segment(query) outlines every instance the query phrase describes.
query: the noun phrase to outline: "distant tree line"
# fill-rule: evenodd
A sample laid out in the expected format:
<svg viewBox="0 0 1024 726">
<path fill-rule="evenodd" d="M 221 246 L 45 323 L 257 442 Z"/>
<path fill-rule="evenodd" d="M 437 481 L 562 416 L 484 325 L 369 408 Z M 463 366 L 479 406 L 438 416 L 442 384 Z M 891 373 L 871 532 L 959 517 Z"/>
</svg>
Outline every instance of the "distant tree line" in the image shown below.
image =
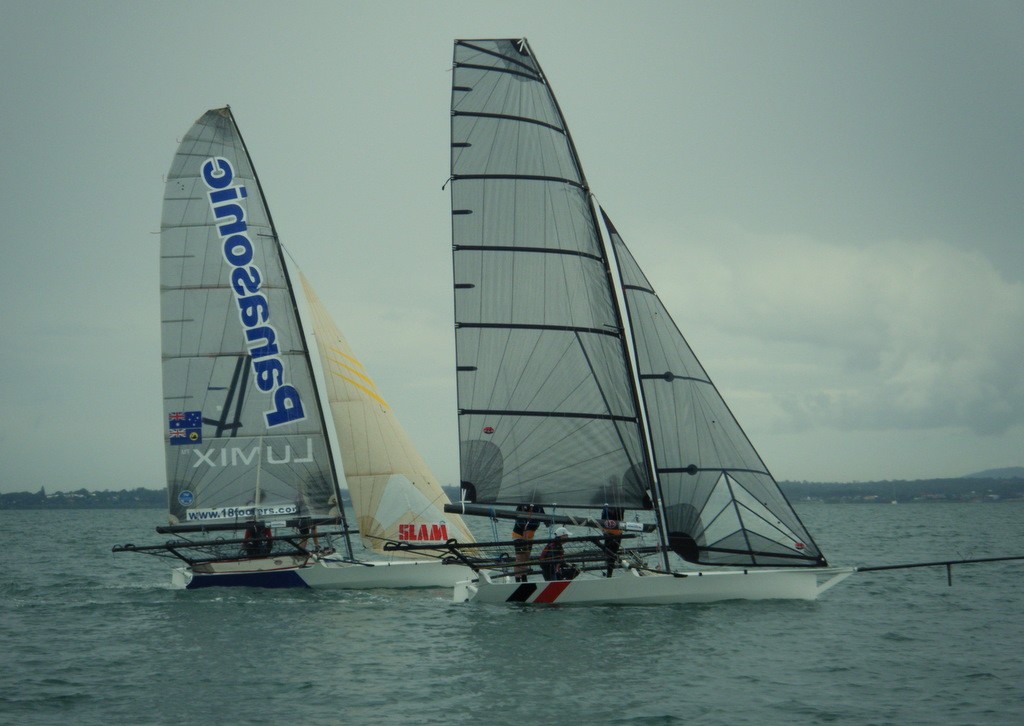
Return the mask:
<svg viewBox="0 0 1024 726">
<path fill-rule="evenodd" d="M 44 487 L 35 493 L 23 492 L 0 494 L 0 509 L 164 509 L 167 505 L 167 491 L 141 488 L 131 490 L 109 491 L 90 491 L 84 488 L 74 491 L 47 494 Z"/>
<path fill-rule="evenodd" d="M 835 483 L 782 481 L 779 486 L 791 501 L 807 500 L 834 502 L 930 502 L 1001 501 L 1024 500 L 1024 477 L 1002 478 L 966 478 Z M 67 492 L 48 493 L 41 487 L 36 493 L 24 492 L 0 494 L 0 509 L 164 509 L 167 505 L 167 491 L 142 488 L 116 491 L 91 491 L 84 488 Z M 458 501 L 460 493 L 459 487 L 445 486 L 444 490 L 452 501 Z M 347 491 L 343 491 L 344 501 L 348 503 Z"/>
<path fill-rule="evenodd" d="M 999 501 L 1024 499 L 1024 477 L 1006 478 L 971 478 L 879 481 L 869 482 L 834 483 L 796 482 L 788 481 L 780 482 L 780 486 L 787 497 L 794 501 L 808 499 L 835 502 L 886 502 Z"/>
</svg>

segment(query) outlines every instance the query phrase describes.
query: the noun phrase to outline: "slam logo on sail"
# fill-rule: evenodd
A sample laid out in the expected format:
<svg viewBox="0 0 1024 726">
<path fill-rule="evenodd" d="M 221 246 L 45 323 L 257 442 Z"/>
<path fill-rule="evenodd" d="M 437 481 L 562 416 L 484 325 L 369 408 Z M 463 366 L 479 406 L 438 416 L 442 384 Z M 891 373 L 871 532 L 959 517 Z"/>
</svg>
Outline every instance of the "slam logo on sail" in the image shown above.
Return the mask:
<svg viewBox="0 0 1024 726">
<path fill-rule="evenodd" d="M 398 539 L 401 541 L 424 541 L 443 542 L 448 539 L 446 523 L 443 522 L 435 524 L 415 524 L 403 523 L 398 525 Z"/>
<path fill-rule="evenodd" d="M 208 198 L 222 244 L 223 257 L 232 268 L 229 277 L 239 311 L 254 374 L 254 381 L 258 389 L 272 395 L 273 409 L 264 413 L 268 429 L 304 419 L 303 405 L 299 393 L 293 385 L 286 383 L 284 362 L 279 353 L 276 329 L 270 324 L 271 312 L 267 297 L 260 291 L 263 278 L 260 268 L 253 263 L 254 252 L 245 217 L 245 208 L 241 202 L 247 195 L 246 187 L 232 184 L 236 172 L 229 161 L 222 157 L 210 157 L 201 166 L 201 176 L 208 190 Z"/>
</svg>

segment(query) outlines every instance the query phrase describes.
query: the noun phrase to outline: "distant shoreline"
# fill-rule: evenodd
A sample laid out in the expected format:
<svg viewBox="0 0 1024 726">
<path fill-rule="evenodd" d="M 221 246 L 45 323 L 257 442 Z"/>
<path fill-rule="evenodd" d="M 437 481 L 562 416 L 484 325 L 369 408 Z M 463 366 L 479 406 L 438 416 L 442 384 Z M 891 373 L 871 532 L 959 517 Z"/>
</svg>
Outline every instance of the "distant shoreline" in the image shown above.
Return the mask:
<svg viewBox="0 0 1024 726">
<path fill-rule="evenodd" d="M 884 503 L 1003 502 L 1024 500 L 1024 477 L 975 477 L 948 479 L 838 483 L 782 481 L 779 486 L 792 502 L 813 501 L 831 503 Z M 68 492 L 47 493 L 43 487 L 37 492 L 20 492 L 0 494 L 0 510 L 133 509 L 167 509 L 166 491 L 141 488 L 117 491 L 92 491 L 84 489 Z M 458 487 L 443 487 L 451 500 L 458 501 L 460 493 Z"/>
</svg>

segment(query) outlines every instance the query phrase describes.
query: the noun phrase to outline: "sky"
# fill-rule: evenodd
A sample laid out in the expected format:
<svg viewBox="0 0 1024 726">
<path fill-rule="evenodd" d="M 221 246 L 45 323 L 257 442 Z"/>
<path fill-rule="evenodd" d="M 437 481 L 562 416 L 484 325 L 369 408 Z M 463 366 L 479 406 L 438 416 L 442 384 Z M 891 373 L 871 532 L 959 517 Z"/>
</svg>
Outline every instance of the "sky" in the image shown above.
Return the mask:
<svg viewBox="0 0 1024 726">
<path fill-rule="evenodd" d="M 0 492 L 164 487 L 159 324 L 158 240 L 164 177 L 181 136 L 205 110 L 230 104 L 252 155 L 280 235 L 434 471 L 445 485 L 459 481 L 448 178 L 452 41 L 457 38 L 527 37 L 563 109 L 590 185 L 770 469 L 779 480 L 854 481 L 948 477 L 1024 463 L 1024 5 L 1019 2 L 590 2 L 196 2 L 0 0 L 1 217 L 0 352 Z"/>
</svg>

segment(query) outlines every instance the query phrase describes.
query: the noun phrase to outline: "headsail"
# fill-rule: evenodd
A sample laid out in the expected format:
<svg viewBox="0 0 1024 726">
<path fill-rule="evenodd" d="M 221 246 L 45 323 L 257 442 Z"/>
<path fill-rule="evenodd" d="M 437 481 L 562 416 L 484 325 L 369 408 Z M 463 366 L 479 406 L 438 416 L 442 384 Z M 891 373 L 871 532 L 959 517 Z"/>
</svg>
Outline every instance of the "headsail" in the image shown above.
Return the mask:
<svg viewBox="0 0 1024 726">
<path fill-rule="evenodd" d="M 670 543 L 679 554 L 694 562 L 721 565 L 822 565 L 825 560 L 675 324 L 606 214 L 601 210 L 617 261 L 637 362 L 637 368 L 651 434 L 656 474 L 662 495 Z"/>
<path fill-rule="evenodd" d="M 210 110 L 195 123 L 179 145 L 166 181 L 161 230 L 161 298 L 165 445 L 170 523 L 222 522 L 252 518 L 343 517 L 337 480 L 307 349 L 278 239 L 254 169 L 229 108 Z"/>
<path fill-rule="evenodd" d="M 610 272 L 585 180 L 563 117 L 541 71 L 524 40 L 456 40 L 451 110 L 451 173 L 458 394 L 462 479 L 470 498 L 480 502 L 557 504 L 564 506 L 648 506 L 648 479 L 637 402 L 631 385 L 622 322 L 610 285 Z"/>
<path fill-rule="evenodd" d="M 452 537 L 465 544 L 474 540 L 460 516 L 442 512 L 449 499 L 360 362 L 318 298 L 308 280 L 300 273 L 300 279 L 310 313 L 324 378 L 324 388 L 332 415 L 347 484 L 363 546 L 382 553 L 385 541 L 442 543 Z M 396 550 L 388 554 L 418 556 L 410 551 Z"/>
</svg>

